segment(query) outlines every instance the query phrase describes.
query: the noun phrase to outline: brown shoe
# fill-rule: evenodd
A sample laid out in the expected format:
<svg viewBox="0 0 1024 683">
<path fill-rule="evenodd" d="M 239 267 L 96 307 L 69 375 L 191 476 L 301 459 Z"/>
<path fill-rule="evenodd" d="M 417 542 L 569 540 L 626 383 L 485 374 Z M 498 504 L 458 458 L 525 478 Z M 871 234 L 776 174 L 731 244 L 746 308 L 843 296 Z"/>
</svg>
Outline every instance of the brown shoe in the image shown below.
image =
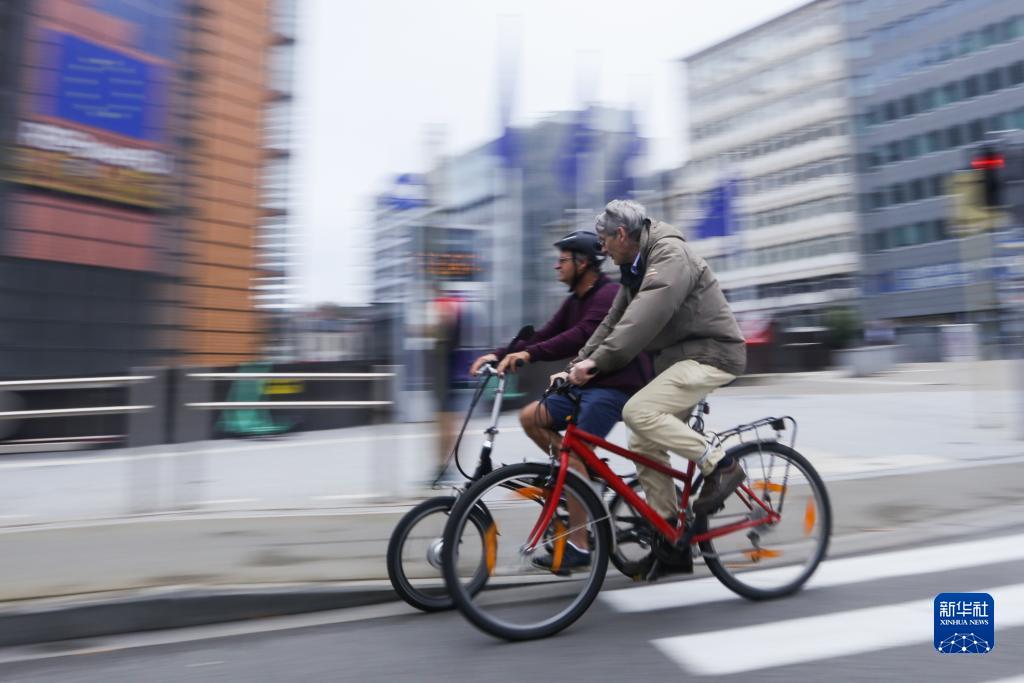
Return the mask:
<svg viewBox="0 0 1024 683">
<path fill-rule="evenodd" d="M 717 510 L 736 489 L 745 478 L 745 474 L 738 461 L 734 461 L 729 467 L 717 467 L 704 481 L 701 487 L 699 496 L 693 505 L 693 512 L 698 515 L 707 515 Z"/>
</svg>

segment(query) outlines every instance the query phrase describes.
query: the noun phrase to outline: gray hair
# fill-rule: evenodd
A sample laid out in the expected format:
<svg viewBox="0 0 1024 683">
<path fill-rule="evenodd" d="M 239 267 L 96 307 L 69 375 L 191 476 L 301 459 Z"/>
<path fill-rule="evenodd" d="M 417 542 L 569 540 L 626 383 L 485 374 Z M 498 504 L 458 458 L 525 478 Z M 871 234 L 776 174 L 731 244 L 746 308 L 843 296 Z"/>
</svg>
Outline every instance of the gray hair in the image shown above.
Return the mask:
<svg viewBox="0 0 1024 683">
<path fill-rule="evenodd" d="M 602 213 L 597 216 L 595 222 L 595 229 L 600 234 L 606 234 L 614 231 L 620 226 L 624 227 L 629 238 L 633 240 L 639 240 L 640 234 L 644 226 L 649 223 L 645 207 L 637 201 L 616 199 L 609 202 Z"/>
</svg>

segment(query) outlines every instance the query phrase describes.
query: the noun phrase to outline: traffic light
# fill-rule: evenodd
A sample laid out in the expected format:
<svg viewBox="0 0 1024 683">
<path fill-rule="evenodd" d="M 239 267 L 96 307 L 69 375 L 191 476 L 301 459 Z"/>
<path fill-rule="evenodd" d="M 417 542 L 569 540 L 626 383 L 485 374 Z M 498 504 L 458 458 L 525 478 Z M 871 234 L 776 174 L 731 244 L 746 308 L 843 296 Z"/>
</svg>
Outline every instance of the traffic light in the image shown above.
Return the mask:
<svg viewBox="0 0 1024 683">
<path fill-rule="evenodd" d="M 986 146 L 979 149 L 972 159 L 971 164 L 972 169 L 981 172 L 981 180 L 985 205 L 989 208 L 1003 207 L 1003 175 L 1006 162 L 1004 155 L 993 147 Z"/>
</svg>

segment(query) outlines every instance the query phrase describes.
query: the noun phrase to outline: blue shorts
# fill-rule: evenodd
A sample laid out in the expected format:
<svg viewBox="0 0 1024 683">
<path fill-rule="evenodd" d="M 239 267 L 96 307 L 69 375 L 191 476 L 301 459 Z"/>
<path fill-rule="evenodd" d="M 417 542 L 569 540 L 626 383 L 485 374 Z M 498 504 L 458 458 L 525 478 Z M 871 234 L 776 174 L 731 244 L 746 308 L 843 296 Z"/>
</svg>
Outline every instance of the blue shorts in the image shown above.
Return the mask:
<svg viewBox="0 0 1024 683">
<path fill-rule="evenodd" d="M 577 426 L 584 431 L 604 439 L 621 418 L 622 408 L 629 398 L 628 394 L 620 390 L 600 387 L 591 388 L 574 388 L 570 390 L 574 395 L 581 396 L 581 407 L 577 422 Z M 551 418 L 553 429 L 560 432 L 565 429 L 574 407 L 572 400 L 567 396 L 553 394 L 542 400 Z"/>
</svg>

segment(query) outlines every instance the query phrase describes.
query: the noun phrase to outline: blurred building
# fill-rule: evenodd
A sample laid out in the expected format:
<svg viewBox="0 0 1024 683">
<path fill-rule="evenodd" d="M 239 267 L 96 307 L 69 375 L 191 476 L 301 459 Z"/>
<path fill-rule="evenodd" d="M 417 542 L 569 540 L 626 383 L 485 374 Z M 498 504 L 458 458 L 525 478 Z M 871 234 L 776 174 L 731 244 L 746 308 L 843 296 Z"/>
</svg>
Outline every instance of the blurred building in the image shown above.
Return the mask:
<svg viewBox="0 0 1024 683">
<path fill-rule="evenodd" d="M 297 0 L 271 0 L 271 43 L 268 56 L 268 97 L 264 112 L 264 144 L 267 151 L 263 173 L 262 217 L 257 234 L 257 278 L 253 287 L 257 307 L 263 315 L 266 328 L 264 355 L 272 359 L 289 360 L 295 353 L 287 332 L 290 313 L 296 310 L 295 255 L 294 215 L 290 209 L 292 198 L 291 185 L 295 139 L 293 123 L 295 118 L 293 93 L 296 45 Z"/>
<path fill-rule="evenodd" d="M 997 332 L 998 304 L 995 271 L 983 265 L 992 256 L 992 235 L 987 233 L 961 238 L 950 194 L 952 173 L 968 168 L 969 151 L 1000 131 L 1024 128 L 1024 6 L 1016 0 L 911 0 L 895 3 L 867 0 L 847 0 L 857 128 L 865 259 L 863 316 L 869 320 L 892 320 L 906 337 L 943 323 L 978 322 L 989 336 Z"/>
<path fill-rule="evenodd" d="M 258 356 L 262 345 L 262 321 L 254 306 L 252 284 L 257 275 L 256 232 L 263 218 L 261 180 L 269 156 L 264 146 L 263 121 L 268 99 L 268 76 L 274 63 L 269 54 L 278 37 L 271 24 L 271 1 L 202 0 L 190 3 L 184 45 L 187 56 L 182 62 L 187 77 L 181 102 L 187 148 L 180 155 L 186 186 L 181 200 L 186 211 L 180 269 L 183 312 L 179 350 L 182 363 L 197 365 L 229 365 Z M 130 0 L 115 0 L 132 8 L 139 4 Z"/>
<path fill-rule="evenodd" d="M 291 316 L 291 330 L 294 360 L 305 362 L 363 361 L 387 356 L 377 346 L 387 336 L 377 335 L 370 307 L 345 307 L 329 304 L 325 304 L 310 310 L 296 313 Z"/>
<path fill-rule="evenodd" d="M 774 319 L 788 328 L 822 325 L 827 310 L 856 303 L 860 264 L 855 156 L 842 4 L 841 0 L 818 0 L 685 58 L 691 158 L 679 180 L 680 190 L 661 197 L 675 210 L 666 219 L 678 222 L 714 269 L 740 318 Z M 713 215 L 715 220 L 698 220 Z"/>
<path fill-rule="evenodd" d="M 5 159 L 0 217 L 0 375 L 19 376 L 119 372 L 134 366 L 178 363 L 222 365 L 254 357 L 261 347 L 261 326 L 249 288 L 257 274 L 253 232 L 260 223 L 261 171 L 265 165 L 262 124 L 267 97 L 267 50 L 273 42 L 267 0 L 241 3 L 224 0 L 141 2 L 134 0 L 19 0 L 3 4 L 4 50 L 12 54 L 0 68 L 4 93 L 0 124 Z"/>
<path fill-rule="evenodd" d="M 431 300 L 439 294 L 455 294 L 468 304 L 466 343 L 474 351 L 494 348 L 525 324 L 541 325 L 553 314 L 566 291 L 555 279 L 553 243 L 564 234 L 579 227 L 592 228 L 594 217 L 610 197 L 629 196 L 634 189 L 633 161 L 642 153 L 642 142 L 630 111 L 589 106 L 586 110 L 557 113 L 529 127 L 509 129 L 501 138 L 442 160 L 424 174 L 397 175 L 392 187 L 378 197 L 373 232 L 373 302 L 393 305 L 395 330 L 392 357 L 406 369 L 406 390 L 422 389 L 429 376 L 425 365 L 431 342 L 428 333 Z"/>
</svg>

